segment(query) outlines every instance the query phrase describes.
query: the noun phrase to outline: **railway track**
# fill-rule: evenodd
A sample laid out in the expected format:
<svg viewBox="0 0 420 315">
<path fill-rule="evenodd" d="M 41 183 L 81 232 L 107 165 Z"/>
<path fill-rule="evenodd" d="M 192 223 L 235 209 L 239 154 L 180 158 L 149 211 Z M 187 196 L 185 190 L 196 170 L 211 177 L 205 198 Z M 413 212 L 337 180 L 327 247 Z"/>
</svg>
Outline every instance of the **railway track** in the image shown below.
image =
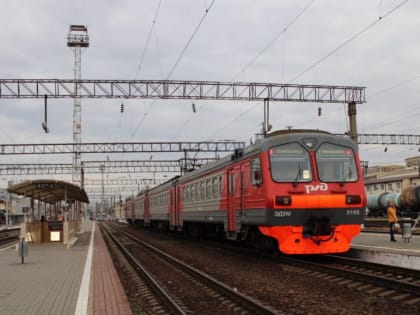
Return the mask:
<svg viewBox="0 0 420 315">
<path fill-rule="evenodd" d="M 404 268 L 396 266 L 385 265 L 336 255 L 308 256 L 274 256 L 268 253 L 264 253 L 260 256 L 287 266 L 288 270 L 309 276 L 326 279 L 331 282 L 346 286 L 352 289 L 359 290 L 371 295 L 388 296 L 394 300 L 403 304 L 420 304 L 420 274 L 418 270 Z M 216 244 L 216 245 L 246 256 L 251 255 L 256 255 L 254 251 L 247 248 L 243 248 L 236 246 Z"/>
<path fill-rule="evenodd" d="M 288 263 L 291 268 L 298 269 L 297 271 L 306 275 L 326 279 L 331 282 L 346 286 L 353 289 L 360 290 L 369 294 L 379 295 L 383 297 L 388 296 L 392 299 L 400 302 L 404 304 L 420 304 L 420 273 L 416 270 L 409 269 L 363 261 L 339 256 L 324 256 L 322 257 L 301 259 L 297 258 L 281 257 L 280 261 Z"/>
<path fill-rule="evenodd" d="M 268 253 L 265 253 L 260 256 L 264 257 L 268 260 L 273 260 L 279 263 L 288 265 L 288 269 L 298 273 L 325 279 L 331 282 L 374 295 L 383 296 L 389 296 L 394 300 L 404 304 L 420 304 L 420 274 L 418 270 L 404 268 L 400 267 L 381 264 L 335 255 L 311 256 L 274 256 Z M 243 248 L 236 246 L 216 244 L 216 245 L 246 256 L 251 255 L 256 255 L 254 251 L 247 248 Z"/>
<path fill-rule="evenodd" d="M 8 229 L 0 230 L 0 247 L 3 247 L 13 243 L 17 241 L 20 233 L 20 229 L 18 228 L 14 229 Z"/>
<path fill-rule="evenodd" d="M 122 230 L 110 225 L 102 225 L 105 235 L 111 239 L 124 254 L 147 284 L 148 294 L 152 294 L 165 306 L 165 310 L 172 314 L 208 314 L 213 309 L 215 314 L 280 314 L 279 312 L 243 294 L 197 269 L 168 254 Z"/>
</svg>

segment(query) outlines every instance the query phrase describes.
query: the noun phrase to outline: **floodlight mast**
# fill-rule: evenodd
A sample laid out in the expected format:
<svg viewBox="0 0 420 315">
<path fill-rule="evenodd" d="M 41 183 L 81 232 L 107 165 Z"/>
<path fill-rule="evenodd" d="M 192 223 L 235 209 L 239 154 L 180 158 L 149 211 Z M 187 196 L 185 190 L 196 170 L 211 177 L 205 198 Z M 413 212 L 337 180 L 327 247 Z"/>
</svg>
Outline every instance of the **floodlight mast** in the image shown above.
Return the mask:
<svg viewBox="0 0 420 315">
<path fill-rule="evenodd" d="M 89 38 L 87 30 L 87 26 L 81 25 L 70 25 L 67 40 L 67 46 L 73 50 L 75 56 L 74 73 L 75 84 L 74 85 L 74 92 L 73 123 L 73 142 L 75 147 L 75 151 L 73 157 L 73 161 L 72 182 L 77 185 L 81 186 L 81 152 L 80 148 L 81 140 L 81 91 L 79 82 L 81 79 L 81 52 L 82 48 L 89 48 Z"/>
</svg>

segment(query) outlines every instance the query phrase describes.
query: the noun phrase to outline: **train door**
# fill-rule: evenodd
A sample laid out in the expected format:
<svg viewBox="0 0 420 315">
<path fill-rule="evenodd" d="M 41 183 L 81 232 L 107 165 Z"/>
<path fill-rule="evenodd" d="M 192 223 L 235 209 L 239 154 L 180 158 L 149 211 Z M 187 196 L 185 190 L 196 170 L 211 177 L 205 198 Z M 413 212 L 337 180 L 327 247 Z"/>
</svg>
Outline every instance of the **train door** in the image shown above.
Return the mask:
<svg viewBox="0 0 420 315">
<path fill-rule="evenodd" d="M 180 232 L 182 229 L 182 207 L 181 200 L 183 200 L 182 196 L 182 191 L 183 191 L 181 186 L 177 186 L 176 189 L 177 190 L 176 197 L 176 202 L 175 217 L 175 221 L 176 227 Z"/>
<path fill-rule="evenodd" d="M 236 239 L 236 226 L 235 203 L 235 186 L 236 176 L 234 168 L 230 168 L 232 169 L 228 169 L 227 174 L 227 228 L 227 235 L 226 237 L 230 239 Z"/>
<path fill-rule="evenodd" d="M 135 224 L 136 219 L 135 214 L 135 200 L 133 196 L 131 199 L 131 205 L 130 205 L 131 216 L 133 224 Z"/>
<path fill-rule="evenodd" d="M 150 226 L 150 213 L 149 204 L 148 200 L 149 200 L 147 193 L 145 193 L 144 196 L 143 204 L 141 205 L 143 209 L 144 217 L 144 225 L 146 226 Z"/>
<path fill-rule="evenodd" d="M 145 226 L 150 226 L 151 220 L 150 214 L 149 199 L 148 193 L 146 192 L 144 196 L 143 207 L 144 214 L 144 218 Z"/>
<path fill-rule="evenodd" d="M 175 214 L 176 210 L 175 185 L 169 192 L 169 215 L 169 220 L 170 230 L 172 230 L 173 231 L 176 227 L 176 216 Z"/>
</svg>

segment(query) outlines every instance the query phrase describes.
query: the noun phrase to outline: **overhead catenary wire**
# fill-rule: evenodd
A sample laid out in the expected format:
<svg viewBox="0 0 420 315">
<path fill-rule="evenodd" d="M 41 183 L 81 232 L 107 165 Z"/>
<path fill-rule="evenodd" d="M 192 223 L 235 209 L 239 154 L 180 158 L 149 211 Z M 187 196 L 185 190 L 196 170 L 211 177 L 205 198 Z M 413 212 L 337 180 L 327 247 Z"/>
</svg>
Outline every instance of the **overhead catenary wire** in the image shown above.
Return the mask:
<svg viewBox="0 0 420 315">
<path fill-rule="evenodd" d="M 149 45 L 154 30 L 155 30 L 158 17 L 161 8 L 162 0 L 159 0 L 157 7 L 153 16 L 152 23 L 151 23 L 147 38 L 142 51 L 139 63 L 136 70 L 134 77 L 134 79 L 137 79 L 141 72 L 143 64 Z M 120 133 L 122 137 L 123 131 L 121 130 L 123 125 L 122 122 L 124 109 L 124 104 L 122 103 L 121 107 L 119 120 L 117 128 L 117 132 L 115 134 L 116 139 Z M 129 115 L 124 115 L 127 119 L 132 117 L 129 113 Z M 129 111 L 130 108 L 127 105 L 126 111 Z M 125 103 L 128 103 L 127 99 Z M 122 154 L 122 157 L 124 157 L 124 154 Z M 132 135 L 131 139 L 134 136 Z"/>
<path fill-rule="evenodd" d="M 231 83 L 238 77 L 248 69 L 256 60 L 276 42 L 292 25 L 296 23 L 298 19 L 302 16 L 315 1 L 316 0 L 311 0 L 308 4 L 295 15 L 280 31 L 275 34 L 269 42 L 260 49 L 256 55 L 240 70 L 236 75 L 232 77 L 230 81 Z M 210 136 L 205 138 L 208 139 L 212 138 L 225 129 L 231 124 L 235 121 L 239 119 L 255 108 L 256 104 L 251 105 L 253 106 L 246 107 L 248 108 L 237 117 L 233 119 L 226 125 Z M 189 119 L 181 125 L 184 127 L 189 123 Z M 202 107 L 201 105 L 199 111 Z"/>
<path fill-rule="evenodd" d="M 213 0 L 210 4 L 206 9 L 204 14 L 195 28 L 187 42 L 183 48 L 175 63 L 174 64 L 166 77 L 166 80 L 168 80 L 176 68 L 183 57 L 187 49 L 207 16 L 215 1 L 216 0 Z M 154 99 L 144 113 L 142 118 L 137 126 L 134 130 L 132 134 L 132 137 L 136 134 L 138 130 L 142 125 L 148 114 L 152 108 L 156 101 L 156 99 Z"/>
<path fill-rule="evenodd" d="M 312 0 L 300 11 L 299 11 L 297 15 L 293 17 L 291 21 L 279 32 L 254 56 L 230 81 L 231 82 L 233 82 L 236 78 L 247 70 L 257 59 L 275 43 L 281 35 L 283 35 L 303 14 L 315 1 L 316 0 Z"/>
<path fill-rule="evenodd" d="M 160 0 L 158 4 L 158 6 L 155 12 L 153 19 L 148 35 L 140 60 L 135 76 L 136 79 L 141 70 L 146 52 L 151 38 L 151 36 L 155 27 L 157 18 L 161 7 L 162 0 Z"/>
<path fill-rule="evenodd" d="M 352 36 L 347 40 L 334 49 L 329 53 L 323 57 L 319 59 L 313 64 L 292 79 L 287 83 L 291 83 L 293 82 L 304 74 L 310 71 L 335 53 L 342 48 L 354 40 L 368 30 L 384 19 L 389 16 L 398 9 L 408 2 L 408 0 L 404 0 L 385 13 L 384 15 L 380 15 L 378 19 L 364 27 L 363 29 Z M 241 113 L 237 118 L 232 120 L 229 124 L 238 119 L 242 117 L 252 110 L 253 105 L 249 107 L 246 111 Z M 227 127 L 225 126 L 217 132 L 213 134 L 213 136 L 222 130 L 223 130 Z M 312 1 L 309 5 L 302 10 L 302 13 L 312 4 Z M 301 14 L 300 12 L 297 16 L 298 18 Z M 346 120 L 346 124 L 348 125 L 348 123 Z M 295 21 L 296 19 L 291 20 Z"/>
<path fill-rule="evenodd" d="M 417 76 L 401 81 L 393 85 L 374 92 L 368 95 L 370 100 L 373 98 L 377 97 L 377 96 L 395 89 L 412 82 L 418 80 L 420 77 L 420 75 L 417 75 Z"/>
<path fill-rule="evenodd" d="M 215 1 L 216 0 L 214 0 L 210 3 L 209 7 L 207 7 L 203 16 L 194 30 L 186 44 L 182 50 L 175 63 L 169 72 L 166 79 L 168 80 L 169 79 L 179 63 L 183 57 L 186 51 L 197 32 L 207 16 L 209 11 L 212 7 Z"/>
<path fill-rule="evenodd" d="M 141 56 L 134 78 L 137 79 L 137 78 L 140 73 L 141 72 L 144 60 L 153 32 L 156 27 L 156 24 L 157 20 L 160 10 L 162 2 L 162 0 L 159 0 L 158 5 L 155 11 L 149 31 Z M 131 136 L 131 139 L 134 135 L 134 132 Z"/>
<path fill-rule="evenodd" d="M 319 59 L 314 63 L 303 71 L 287 82 L 291 83 L 306 73 L 310 71 L 327 59 L 341 49 L 357 38 L 364 33 L 384 19 L 408 2 L 408 0 L 405 0 L 400 3 L 394 7 L 385 14 L 373 22 L 369 24 L 359 31 L 353 35 L 351 37 L 324 56 Z"/>
</svg>

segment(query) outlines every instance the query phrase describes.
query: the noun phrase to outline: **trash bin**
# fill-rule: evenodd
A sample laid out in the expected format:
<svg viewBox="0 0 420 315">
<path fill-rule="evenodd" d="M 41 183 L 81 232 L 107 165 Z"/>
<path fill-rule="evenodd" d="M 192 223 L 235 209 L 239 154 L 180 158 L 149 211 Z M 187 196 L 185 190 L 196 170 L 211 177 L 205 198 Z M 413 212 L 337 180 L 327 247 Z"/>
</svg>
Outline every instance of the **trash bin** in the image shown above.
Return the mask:
<svg viewBox="0 0 420 315">
<path fill-rule="evenodd" d="M 412 229 L 411 220 L 402 220 L 401 223 L 402 237 L 404 241 L 405 242 L 409 242 L 412 236 Z"/>
</svg>

